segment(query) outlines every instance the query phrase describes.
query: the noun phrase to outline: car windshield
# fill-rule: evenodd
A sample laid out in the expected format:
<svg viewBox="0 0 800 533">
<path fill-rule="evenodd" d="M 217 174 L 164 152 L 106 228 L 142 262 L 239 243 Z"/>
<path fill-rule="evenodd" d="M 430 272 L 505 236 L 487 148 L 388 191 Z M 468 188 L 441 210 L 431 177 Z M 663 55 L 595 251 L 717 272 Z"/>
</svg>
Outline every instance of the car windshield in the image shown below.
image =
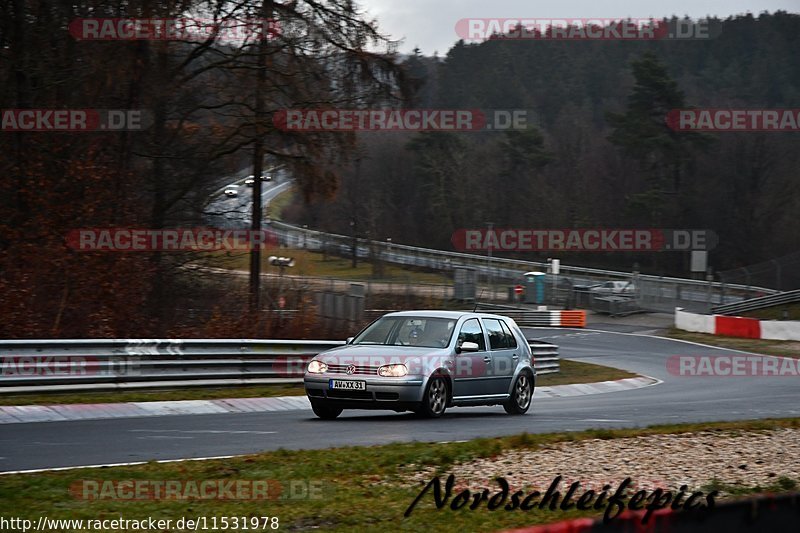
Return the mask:
<svg viewBox="0 0 800 533">
<path fill-rule="evenodd" d="M 457 320 L 443 318 L 399 316 L 387 316 L 376 321 L 369 326 L 354 339 L 352 345 L 384 345 L 441 348 L 448 346 Z"/>
</svg>

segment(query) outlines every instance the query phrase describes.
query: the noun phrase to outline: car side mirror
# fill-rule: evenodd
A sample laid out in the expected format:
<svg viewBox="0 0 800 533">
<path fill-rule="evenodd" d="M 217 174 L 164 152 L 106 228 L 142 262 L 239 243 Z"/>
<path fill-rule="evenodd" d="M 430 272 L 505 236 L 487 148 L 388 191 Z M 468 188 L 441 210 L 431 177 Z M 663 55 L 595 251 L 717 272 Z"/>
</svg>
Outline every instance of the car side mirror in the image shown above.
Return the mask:
<svg viewBox="0 0 800 533">
<path fill-rule="evenodd" d="M 348 337 L 346 340 L 346 344 L 351 344 L 354 339 L 354 337 Z"/>
<path fill-rule="evenodd" d="M 466 352 L 478 352 L 480 348 L 478 344 L 474 342 L 464 341 L 458 348 L 457 353 Z"/>
</svg>

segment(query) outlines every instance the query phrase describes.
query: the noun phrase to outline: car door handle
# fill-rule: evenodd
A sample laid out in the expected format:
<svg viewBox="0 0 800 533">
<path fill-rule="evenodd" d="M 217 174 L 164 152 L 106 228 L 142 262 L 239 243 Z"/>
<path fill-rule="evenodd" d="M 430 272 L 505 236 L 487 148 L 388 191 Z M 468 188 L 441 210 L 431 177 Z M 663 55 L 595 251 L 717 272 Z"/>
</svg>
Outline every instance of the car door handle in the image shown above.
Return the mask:
<svg viewBox="0 0 800 533">
<path fill-rule="evenodd" d="M 491 362 L 491 357 L 489 356 L 485 356 L 483 359 L 483 361 L 487 363 Z"/>
<path fill-rule="evenodd" d="M 517 360 L 519 359 L 519 355 L 517 354 L 513 354 L 512 357 L 512 359 Z"/>
</svg>

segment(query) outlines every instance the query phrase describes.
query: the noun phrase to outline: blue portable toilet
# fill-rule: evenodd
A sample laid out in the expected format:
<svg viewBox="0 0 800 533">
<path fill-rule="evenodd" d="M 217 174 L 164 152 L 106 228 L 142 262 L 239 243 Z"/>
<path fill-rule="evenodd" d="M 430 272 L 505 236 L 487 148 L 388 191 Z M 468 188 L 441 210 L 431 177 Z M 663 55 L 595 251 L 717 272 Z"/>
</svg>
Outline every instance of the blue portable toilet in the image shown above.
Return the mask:
<svg viewBox="0 0 800 533">
<path fill-rule="evenodd" d="M 525 280 L 525 303 L 543 304 L 545 301 L 545 282 L 546 274 L 541 272 L 528 272 L 524 274 Z"/>
</svg>

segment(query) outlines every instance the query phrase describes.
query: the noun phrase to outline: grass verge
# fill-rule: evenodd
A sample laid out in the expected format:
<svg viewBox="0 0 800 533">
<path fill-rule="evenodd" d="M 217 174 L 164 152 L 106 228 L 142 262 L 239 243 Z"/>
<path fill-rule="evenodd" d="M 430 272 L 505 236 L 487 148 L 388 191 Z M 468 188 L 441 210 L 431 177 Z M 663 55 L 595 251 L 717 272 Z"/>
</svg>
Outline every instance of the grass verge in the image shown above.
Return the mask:
<svg viewBox="0 0 800 533">
<path fill-rule="evenodd" d="M 452 280 L 444 275 L 407 269 L 396 265 L 384 264 L 381 273 L 375 271 L 372 263 L 360 258 L 355 268 L 352 267 L 351 259 L 331 255 L 325 256 L 321 253 L 297 248 L 271 247 L 262 252 L 263 257 L 262 272 L 273 272 L 276 268 L 268 266 L 267 259 L 270 255 L 289 256 L 295 260 L 295 266 L 288 270 L 287 274 L 300 276 L 352 280 L 369 280 L 375 282 L 384 281 L 439 284 L 451 284 Z M 205 263 L 209 266 L 234 270 L 247 270 L 249 266 L 249 253 L 214 252 L 208 254 Z"/>
<path fill-rule="evenodd" d="M 561 359 L 560 362 L 560 372 L 556 374 L 546 374 L 538 376 L 536 386 L 549 386 L 607 381 L 638 377 L 638 375 L 627 371 L 611 367 Z"/>
<path fill-rule="evenodd" d="M 246 386 L 225 388 L 156 390 L 148 391 L 120 391 L 68 393 L 0 396 L 0 405 L 43 405 L 93 403 L 106 403 L 187 400 L 208 400 L 212 399 L 266 397 L 297 395 L 305 394 L 302 384 L 282 384 L 278 385 Z M 633 373 L 605 366 L 562 360 L 560 373 L 538 376 L 537 386 L 547 386 L 604 381 L 636 377 Z"/>
<path fill-rule="evenodd" d="M 295 187 L 291 186 L 279 194 L 270 201 L 267 207 L 267 213 L 264 215 L 276 220 L 283 220 L 283 212 L 293 201 L 296 194 Z"/>
<path fill-rule="evenodd" d="M 479 439 L 456 443 L 416 443 L 301 451 L 276 451 L 231 459 L 118 467 L 0 476 L 0 516 L 38 520 L 39 516 L 69 519 L 155 518 L 177 520 L 182 517 L 279 517 L 280 530 L 293 531 L 312 529 L 320 531 L 491 531 L 561 520 L 591 513 L 534 510 L 526 512 L 487 511 L 485 504 L 476 510 L 435 509 L 430 493 L 417 506 L 409 518 L 402 516 L 422 487 L 403 487 L 403 466 L 410 463 L 435 466 L 443 473 L 454 463 L 497 455 L 507 449 L 534 449 L 557 442 L 591 439 L 611 439 L 635 436 L 703 431 L 754 431 L 800 426 L 800 418 L 788 419 L 652 426 L 644 429 L 599 430 Z M 137 479 L 197 481 L 208 480 L 269 480 L 273 487 L 281 487 L 279 498 L 261 501 L 202 500 L 139 501 L 104 499 L 89 501 L 74 496 L 69 489 L 84 480 L 117 481 Z M 302 496 L 302 487 L 313 487 L 315 497 L 292 497 L 291 487 L 296 487 L 295 496 Z M 321 425 L 335 426 L 337 422 L 320 422 Z"/>
<path fill-rule="evenodd" d="M 743 313 L 742 316 L 762 319 L 765 320 L 800 320 L 800 303 L 792 303 L 794 304 L 781 305 L 752 311 Z"/>
<path fill-rule="evenodd" d="M 762 354 L 786 357 L 792 357 L 796 358 L 800 357 L 800 342 L 741 338 L 720 336 L 708 334 L 688 332 L 674 328 L 671 328 L 666 336 L 676 339 L 683 340 L 727 348 Z"/>
</svg>

